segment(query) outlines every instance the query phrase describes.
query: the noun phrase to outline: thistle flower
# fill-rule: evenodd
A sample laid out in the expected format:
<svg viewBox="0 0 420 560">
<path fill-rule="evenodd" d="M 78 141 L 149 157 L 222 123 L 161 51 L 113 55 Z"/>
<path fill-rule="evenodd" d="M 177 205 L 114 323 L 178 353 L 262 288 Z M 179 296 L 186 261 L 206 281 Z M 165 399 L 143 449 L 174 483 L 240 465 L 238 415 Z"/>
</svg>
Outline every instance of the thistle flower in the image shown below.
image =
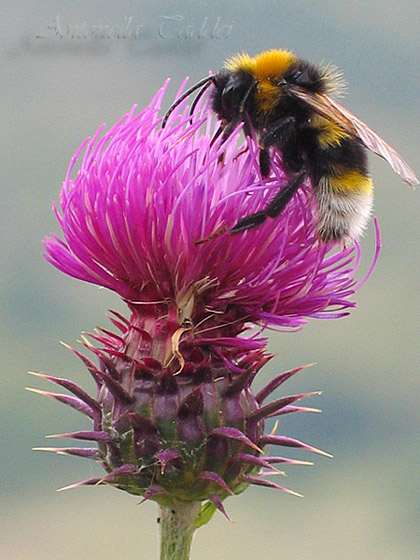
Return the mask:
<svg viewBox="0 0 420 560">
<path fill-rule="evenodd" d="M 218 323 L 232 322 L 230 310 L 234 309 L 236 321 L 283 327 L 299 327 L 310 317 L 336 317 L 345 315 L 355 304 L 349 300 L 354 291 L 354 248 L 330 254 L 328 245 L 318 243 L 314 232 L 317 218 L 308 185 L 291 201 L 280 219 L 270 220 L 259 228 L 236 235 L 222 234 L 204 244 L 199 242 L 236 223 L 238 219 L 259 209 L 287 180 L 278 160 L 269 179 L 261 179 L 255 143 L 251 141 L 237 145 L 240 130 L 226 142 L 212 142 L 212 122 L 205 110 L 196 112 L 192 123 L 177 111 L 172 115 L 172 125 L 162 130 L 158 114 L 164 87 L 147 108 L 138 115 L 130 112 L 99 140 L 102 128 L 82 145 L 72 160 L 61 194 L 62 214 L 55 210 L 65 238 L 63 242 L 55 235 L 45 240 L 46 258 L 60 270 L 72 276 L 116 291 L 131 305 L 143 310 L 154 303 L 165 308 L 170 303 L 175 305 L 179 323 L 188 318 L 196 325 L 205 317 L 219 317 Z M 87 148 L 77 176 L 73 181 L 70 176 L 83 148 Z M 206 134 L 199 133 L 204 123 Z"/>
<path fill-rule="evenodd" d="M 146 109 L 136 115 L 134 109 L 101 137 L 103 127 L 80 147 L 71 163 L 61 194 L 61 211 L 55 210 L 65 240 L 53 235 L 45 240 L 46 258 L 58 269 L 76 278 L 115 290 L 124 300 L 132 313 L 129 319 L 115 313 L 110 317 L 120 334 L 104 330 L 92 336 L 97 345 L 84 338 L 84 345 L 96 356 L 97 364 L 76 350 L 96 382 L 97 392 L 94 398 L 70 381 L 45 375 L 41 376 L 69 390 L 72 396 L 43 392 L 92 418 L 93 430 L 57 435 L 96 442 L 97 448 L 52 448 L 58 452 L 92 458 L 106 468 L 105 476 L 80 482 L 74 486 L 105 483 L 157 502 L 166 509 L 207 501 L 194 525 L 205 523 L 216 508 L 226 513 L 222 502 L 228 495 L 242 492 L 250 483 L 290 491 L 264 477 L 276 472 L 275 463 L 306 463 L 278 456 L 261 456 L 266 445 L 291 446 L 324 453 L 295 439 L 264 432 L 264 420 L 292 412 L 316 410 L 296 405 L 297 401 L 314 393 L 300 394 L 266 402 L 276 388 L 302 368 L 279 375 L 255 395 L 251 387 L 257 373 L 270 357 L 266 352 L 266 340 L 258 335 L 267 326 L 283 329 L 299 329 L 311 318 L 337 318 L 348 314 L 356 286 L 354 274 L 359 262 L 357 248 L 331 250 L 324 244 L 319 244 L 315 235 L 317 218 L 308 183 L 300 190 L 279 218 L 242 234 L 230 235 L 229 230 L 240 218 L 257 210 L 286 182 L 279 154 L 269 179 L 260 177 L 257 149 L 252 139 L 241 140 L 239 128 L 226 142 L 213 141 L 214 123 L 204 102 L 189 118 L 186 107 L 179 106 L 164 130 L 158 115 L 165 85 Z M 70 177 L 83 149 L 84 155 L 75 179 Z"/>
</svg>

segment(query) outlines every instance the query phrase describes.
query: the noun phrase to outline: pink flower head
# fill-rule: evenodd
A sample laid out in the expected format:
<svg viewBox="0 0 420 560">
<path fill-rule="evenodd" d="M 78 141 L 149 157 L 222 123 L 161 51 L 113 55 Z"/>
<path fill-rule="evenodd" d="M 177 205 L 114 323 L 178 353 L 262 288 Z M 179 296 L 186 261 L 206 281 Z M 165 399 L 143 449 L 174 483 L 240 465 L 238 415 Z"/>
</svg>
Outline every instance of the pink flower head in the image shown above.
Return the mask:
<svg viewBox="0 0 420 560">
<path fill-rule="evenodd" d="M 181 324 L 184 319 L 194 322 L 198 309 L 222 318 L 234 308 L 237 321 L 282 327 L 299 327 L 310 317 L 336 318 L 347 314 L 346 309 L 355 305 L 350 299 L 355 289 L 354 273 L 357 266 L 356 248 L 339 249 L 331 253 L 328 246 L 319 243 L 315 235 L 317 218 L 308 183 L 299 191 L 279 217 L 242 234 L 230 235 L 229 230 L 240 218 L 260 210 L 287 180 L 278 156 L 269 179 L 262 179 L 259 169 L 257 149 L 253 140 L 241 140 L 240 130 L 235 131 L 226 142 L 214 141 L 214 120 L 205 104 L 196 108 L 191 119 L 182 104 L 175 110 L 166 128 L 162 129 L 158 113 L 166 88 L 165 84 L 146 108 L 135 116 L 134 108 L 101 137 L 103 127 L 83 143 L 72 160 L 61 194 L 61 212 L 55 211 L 64 235 L 64 241 L 53 235 L 45 240 L 46 257 L 55 267 L 72 276 L 114 290 L 132 306 L 168 301 L 176 305 Z M 71 174 L 83 149 L 84 155 L 76 177 L 72 179 Z"/>
</svg>

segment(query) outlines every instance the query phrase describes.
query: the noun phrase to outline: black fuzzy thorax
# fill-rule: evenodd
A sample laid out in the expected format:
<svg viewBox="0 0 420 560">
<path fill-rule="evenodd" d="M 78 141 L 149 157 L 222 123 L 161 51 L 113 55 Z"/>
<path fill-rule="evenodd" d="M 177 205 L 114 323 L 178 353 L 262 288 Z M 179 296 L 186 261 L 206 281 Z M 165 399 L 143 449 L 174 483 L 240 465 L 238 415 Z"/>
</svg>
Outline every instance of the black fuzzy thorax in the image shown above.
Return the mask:
<svg viewBox="0 0 420 560">
<path fill-rule="evenodd" d="M 283 78 L 286 83 L 299 86 L 312 93 L 324 94 L 328 92 L 331 88 L 330 80 L 328 78 L 324 70 L 313 65 L 306 61 L 297 61 L 291 65 L 289 69 L 284 73 Z"/>
</svg>

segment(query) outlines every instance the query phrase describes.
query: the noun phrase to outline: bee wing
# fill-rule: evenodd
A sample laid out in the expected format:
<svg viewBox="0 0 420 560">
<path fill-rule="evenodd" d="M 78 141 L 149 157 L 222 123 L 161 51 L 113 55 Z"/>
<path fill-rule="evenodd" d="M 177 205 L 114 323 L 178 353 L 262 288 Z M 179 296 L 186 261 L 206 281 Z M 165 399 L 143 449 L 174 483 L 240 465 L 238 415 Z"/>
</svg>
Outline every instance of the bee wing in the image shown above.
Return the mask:
<svg viewBox="0 0 420 560">
<path fill-rule="evenodd" d="M 290 86 L 290 92 L 307 103 L 316 113 L 340 126 L 346 132 L 351 136 L 363 144 L 369 150 L 386 160 L 392 168 L 409 186 L 413 187 L 419 183 L 419 181 L 410 167 L 404 159 L 385 141 L 364 123 L 349 111 L 327 95 L 312 93 L 305 90 L 297 86 Z"/>
</svg>

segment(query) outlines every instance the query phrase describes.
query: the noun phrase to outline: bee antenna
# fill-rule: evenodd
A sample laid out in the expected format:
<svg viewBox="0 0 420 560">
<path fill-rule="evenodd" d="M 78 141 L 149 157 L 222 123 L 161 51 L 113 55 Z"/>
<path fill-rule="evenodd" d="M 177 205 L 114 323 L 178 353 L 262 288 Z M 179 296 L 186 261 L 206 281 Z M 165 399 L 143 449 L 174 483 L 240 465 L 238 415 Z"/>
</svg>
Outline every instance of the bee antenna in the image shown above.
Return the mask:
<svg viewBox="0 0 420 560">
<path fill-rule="evenodd" d="M 210 84 L 210 80 L 214 83 L 213 75 L 212 77 L 210 77 L 207 83 L 205 83 L 201 90 L 196 97 L 193 102 L 191 106 L 190 112 L 190 116 L 192 115 L 199 101 L 203 95 Z"/>
<path fill-rule="evenodd" d="M 183 100 L 193 93 L 193 92 L 202 87 L 203 89 L 197 97 L 193 104 L 191 111 L 194 109 L 198 101 L 204 92 L 210 84 L 210 82 L 214 82 L 214 76 L 208 76 L 198 82 L 181 95 L 171 106 L 166 113 L 163 119 L 162 124 L 162 128 L 164 128 L 167 122 L 170 115 L 174 110 L 177 107 L 181 104 Z"/>
</svg>

